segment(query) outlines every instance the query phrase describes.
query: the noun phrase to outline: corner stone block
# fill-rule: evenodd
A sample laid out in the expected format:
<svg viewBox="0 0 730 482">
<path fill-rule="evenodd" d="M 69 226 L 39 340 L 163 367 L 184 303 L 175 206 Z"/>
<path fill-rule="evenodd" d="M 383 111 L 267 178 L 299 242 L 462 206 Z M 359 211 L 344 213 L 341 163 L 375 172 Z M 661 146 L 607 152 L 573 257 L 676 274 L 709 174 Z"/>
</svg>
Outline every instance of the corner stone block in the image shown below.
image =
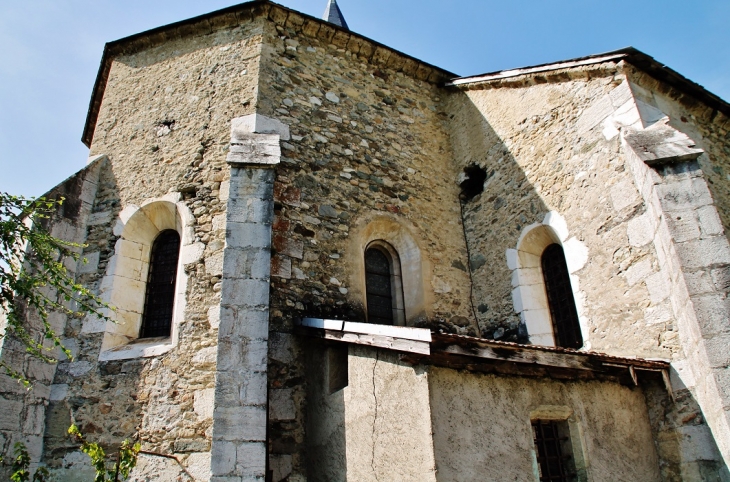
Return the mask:
<svg viewBox="0 0 730 482">
<path fill-rule="evenodd" d="M 219 372 L 223 372 L 244 369 L 246 372 L 256 370 L 265 371 L 268 351 L 268 340 L 238 341 L 232 342 L 225 340 L 221 340 L 218 346 L 218 364 L 217 368 Z"/>
<path fill-rule="evenodd" d="M 231 169 L 231 179 L 229 182 L 229 196 L 236 199 L 243 198 L 255 198 L 269 200 L 273 198 L 273 187 L 275 172 L 270 169 L 258 169 L 245 167 L 241 168 L 235 167 Z"/>
<path fill-rule="evenodd" d="M 219 442 L 214 444 L 212 450 L 211 471 L 214 476 L 221 475 L 225 476 L 231 473 L 235 470 L 237 449 L 235 443 L 227 442 Z"/>
<path fill-rule="evenodd" d="M 706 267 L 722 264 L 730 264 L 730 246 L 726 237 L 721 236 L 713 238 L 696 240 L 677 244 L 676 247 L 677 251 L 684 268 L 691 269 Z"/>
<path fill-rule="evenodd" d="M 226 241 L 228 246 L 232 248 L 271 248 L 271 227 L 267 225 L 255 223 L 237 223 L 229 222 L 226 229 Z"/>
<path fill-rule="evenodd" d="M 730 333 L 724 333 L 705 340 L 705 347 L 710 365 L 711 368 L 726 368 L 730 367 L 730 350 L 727 348 L 730 347 Z"/>
<path fill-rule="evenodd" d="M 290 131 L 289 126 L 276 119 L 271 118 L 258 114 L 252 114 L 232 119 L 231 124 L 232 136 L 240 134 L 249 134 L 253 133 L 260 134 L 277 134 L 282 140 L 286 141 L 290 140 Z"/>
<path fill-rule="evenodd" d="M 219 332 L 219 339 L 226 339 L 237 340 L 248 339 L 267 339 L 269 332 L 269 318 L 268 311 L 229 307 L 223 307 L 221 310 L 221 318 Z"/>
<path fill-rule="evenodd" d="M 216 407 L 214 414 L 214 429 L 213 436 L 214 442 L 220 440 L 234 442 L 263 442 L 266 438 L 266 421 L 267 415 L 265 406 L 241 406 L 237 407 L 221 408 Z M 218 443 L 214 443 L 214 448 L 217 444 Z"/>
<path fill-rule="evenodd" d="M 260 199 L 248 197 L 242 198 L 234 198 L 229 200 L 227 210 L 227 223 L 233 222 L 242 223 L 254 222 L 262 224 L 271 224 L 271 217 L 273 213 L 272 203 L 270 199 Z"/>
<path fill-rule="evenodd" d="M 717 210 L 715 206 L 711 205 L 712 206 L 706 206 L 698 209 L 697 214 L 700 227 L 702 232 L 702 236 L 706 237 L 722 235 L 725 232 Z"/>
<path fill-rule="evenodd" d="M 261 443 L 242 443 L 237 448 L 237 454 L 236 465 L 239 472 L 247 474 L 248 477 L 262 477 L 265 475 L 266 461 L 266 453 L 265 444 Z"/>
<path fill-rule="evenodd" d="M 257 306 L 268 306 L 269 302 L 269 283 L 263 280 L 239 279 L 224 279 L 222 286 L 222 300 L 224 304 L 254 307 Z"/>
<path fill-rule="evenodd" d="M 225 252 L 223 267 L 223 275 L 228 279 L 241 278 L 265 280 L 269 281 L 271 266 L 271 254 L 269 250 L 265 249 L 238 249 L 228 248 Z"/>
<path fill-rule="evenodd" d="M 715 294 L 691 298 L 702 335 L 704 339 L 715 337 L 719 335 L 726 335 L 730 334 L 730 319 L 728 315 L 730 312 L 730 299 Z"/>
<path fill-rule="evenodd" d="M 242 372 L 219 372 L 217 377 L 220 381 L 216 393 L 215 398 L 217 405 L 224 404 L 228 406 L 264 406 L 267 402 L 267 377 L 265 372 L 253 372 L 246 371 Z"/>
<path fill-rule="evenodd" d="M 712 204 L 713 201 L 705 180 L 701 178 L 693 178 L 691 179 L 684 179 L 680 181 L 657 185 L 657 189 L 659 196 L 666 211 L 674 211 L 701 207 Z"/>
</svg>

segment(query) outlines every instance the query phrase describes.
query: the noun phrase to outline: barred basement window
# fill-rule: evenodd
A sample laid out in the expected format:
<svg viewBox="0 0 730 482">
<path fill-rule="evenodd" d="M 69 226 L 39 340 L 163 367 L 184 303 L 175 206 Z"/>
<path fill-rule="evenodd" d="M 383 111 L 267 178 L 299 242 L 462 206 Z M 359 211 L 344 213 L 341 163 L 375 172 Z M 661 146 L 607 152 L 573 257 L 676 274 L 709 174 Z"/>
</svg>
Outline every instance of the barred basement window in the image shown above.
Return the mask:
<svg viewBox="0 0 730 482">
<path fill-rule="evenodd" d="M 405 325 L 405 318 L 400 264 L 397 252 L 387 243 L 380 241 L 375 241 L 369 245 L 365 252 L 365 259 L 366 291 L 368 322 L 373 324 L 394 325 Z"/>
<path fill-rule="evenodd" d="M 542 270 L 553 327 L 555 342 L 557 346 L 577 349 L 583 347 L 583 341 L 574 297 L 570 281 L 570 277 L 563 249 L 559 244 L 551 244 L 543 252 L 541 259 Z"/>
<path fill-rule="evenodd" d="M 180 247 L 180 237 L 177 231 L 169 229 L 161 232 L 152 245 L 144 309 L 140 334 L 140 338 L 165 337 L 170 337 L 173 314 L 177 269 Z"/>
<path fill-rule="evenodd" d="M 540 482 L 573 482 L 579 480 L 576 473 L 575 465 L 572 454 L 572 448 L 567 421 L 541 420 L 533 420 L 532 425 L 534 441 L 537 458 Z"/>
</svg>

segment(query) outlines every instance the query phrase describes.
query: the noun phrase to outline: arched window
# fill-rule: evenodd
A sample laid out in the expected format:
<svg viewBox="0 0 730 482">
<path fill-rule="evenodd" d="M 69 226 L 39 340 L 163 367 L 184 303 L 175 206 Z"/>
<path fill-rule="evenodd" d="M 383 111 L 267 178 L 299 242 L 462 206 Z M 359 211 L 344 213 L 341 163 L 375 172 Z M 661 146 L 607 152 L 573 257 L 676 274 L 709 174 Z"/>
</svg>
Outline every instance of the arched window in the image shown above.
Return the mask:
<svg viewBox="0 0 730 482">
<path fill-rule="evenodd" d="M 370 244 L 365 251 L 365 264 L 367 311 L 369 323 L 388 325 L 405 325 L 405 317 L 400 262 L 397 253 L 393 247 L 381 241 L 377 241 Z"/>
<path fill-rule="evenodd" d="M 152 246 L 150 259 L 148 279 L 146 289 L 145 302 L 139 338 L 164 337 L 170 336 L 173 314 L 178 261 L 180 249 L 180 237 L 177 231 L 168 229 L 161 232 L 155 240 Z"/>
<path fill-rule="evenodd" d="M 583 340 L 569 273 L 562 245 L 556 244 L 550 244 L 543 252 L 541 258 L 541 264 L 556 345 L 561 347 L 577 349 L 583 347 Z"/>
</svg>

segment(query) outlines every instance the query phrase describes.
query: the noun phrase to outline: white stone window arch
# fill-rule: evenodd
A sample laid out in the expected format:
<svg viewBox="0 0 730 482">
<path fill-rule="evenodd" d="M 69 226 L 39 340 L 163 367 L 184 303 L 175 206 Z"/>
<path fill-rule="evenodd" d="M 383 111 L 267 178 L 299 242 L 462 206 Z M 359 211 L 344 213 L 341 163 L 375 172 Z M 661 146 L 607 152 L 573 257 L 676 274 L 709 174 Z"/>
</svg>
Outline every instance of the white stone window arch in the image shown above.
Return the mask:
<svg viewBox="0 0 730 482">
<path fill-rule="evenodd" d="M 188 207 L 182 202 L 180 193 L 171 193 L 163 197 L 146 201 L 140 206 L 131 205 L 122 210 L 114 228 L 114 234 L 120 236 L 115 246 L 115 252 L 109 261 L 100 289 L 100 296 L 117 309 L 107 314 L 116 322 L 103 322 L 97 319 L 90 319 L 85 322 L 82 333 L 104 333 L 99 360 L 103 361 L 157 356 L 169 351 L 177 345 L 179 325 L 184 316 L 187 281 L 184 265 L 201 259 L 205 245 L 194 243 L 194 216 Z M 181 242 L 176 281 L 175 296 L 170 337 L 160 338 L 139 339 L 144 306 L 151 247 L 158 235 L 164 230 L 176 230 L 180 236 Z"/>
<path fill-rule="evenodd" d="M 347 257 L 352 270 L 352 288 L 351 296 L 367 307 L 364 254 L 367 248 L 373 246 L 387 251 L 392 256 L 396 254 L 400 273 L 399 279 L 393 280 L 401 285 L 402 304 L 394 303 L 398 309 L 402 306 L 402 316 L 395 320 L 395 325 L 406 326 L 413 326 L 419 321 L 427 319 L 427 297 L 432 295 L 429 287 L 426 283 L 430 272 L 430 266 L 424 258 L 420 247 L 408 226 L 396 218 L 385 215 L 379 215 L 361 220 L 351 234 Z"/>
<path fill-rule="evenodd" d="M 541 257 L 546 248 L 552 244 L 560 244 L 563 249 L 578 314 L 584 349 L 589 349 L 588 329 L 584 314 L 584 296 L 580 289 L 579 279 L 577 272 L 584 267 L 588 259 L 588 248 L 575 237 L 569 238 L 569 231 L 565 220 L 558 212 L 552 211 L 547 214 L 542 222 L 533 224 L 523 229 L 515 249 L 508 249 L 506 253 L 508 266 L 512 273 L 512 295 L 514 308 L 527 328 L 530 343 L 545 346 L 556 346 L 548 301 L 541 264 Z"/>
</svg>

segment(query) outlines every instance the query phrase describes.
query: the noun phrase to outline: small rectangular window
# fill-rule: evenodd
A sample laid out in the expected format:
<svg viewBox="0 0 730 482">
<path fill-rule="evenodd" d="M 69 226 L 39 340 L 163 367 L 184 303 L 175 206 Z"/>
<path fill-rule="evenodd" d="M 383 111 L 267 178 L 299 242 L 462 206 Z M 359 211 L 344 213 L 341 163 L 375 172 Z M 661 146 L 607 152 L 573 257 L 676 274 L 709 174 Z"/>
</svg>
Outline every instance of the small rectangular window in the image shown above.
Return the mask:
<svg viewBox="0 0 730 482">
<path fill-rule="evenodd" d="M 575 482 L 579 480 L 577 476 L 569 428 L 567 421 L 544 420 L 533 420 L 532 425 L 535 448 L 537 458 L 540 482 Z"/>
</svg>

